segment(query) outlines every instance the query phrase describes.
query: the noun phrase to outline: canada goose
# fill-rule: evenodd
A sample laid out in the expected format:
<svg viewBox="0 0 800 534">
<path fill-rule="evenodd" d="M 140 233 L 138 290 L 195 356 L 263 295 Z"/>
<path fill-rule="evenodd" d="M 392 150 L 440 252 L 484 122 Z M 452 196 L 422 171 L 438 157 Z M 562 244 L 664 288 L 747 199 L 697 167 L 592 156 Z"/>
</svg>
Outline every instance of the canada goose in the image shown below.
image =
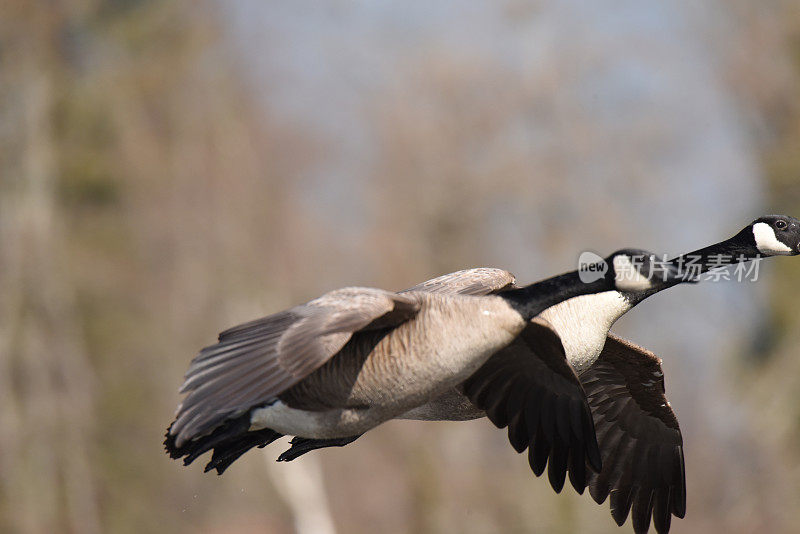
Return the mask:
<svg viewBox="0 0 800 534">
<path fill-rule="evenodd" d="M 676 418 L 665 398 L 659 360 L 654 355 L 609 333 L 610 326 L 622 315 L 644 299 L 679 282 L 673 278 L 640 292 L 612 291 L 581 296 L 563 301 L 540 314 L 559 335 L 569 361 L 578 373 L 592 411 L 603 462 L 602 472 L 588 474 L 590 494 L 600 504 L 611 494 L 612 515 L 619 525 L 624 523 L 632 506 L 634 529 L 646 532 L 652 516 L 659 533 L 669 530 L 671 514 L 681 518 L 685 513 L 685 483 L 681 434 Z M 557 452 L 558 446 L 534 434 L 532 425 L 524 426 L 526 409 L 513 408 L 514 397 L 507 396 L 494 404 L 474 395 L 475 383 L 490 381 L 494 391 L 502 389 L 504 383 L 523 373 L 518 367 L 526 362 L 530 371 L 536 359 L 536 345 L 526 345 L 524 336 L 519 336 L 507 351 L 529 352 L 529 356 L 512 358 L 513 367 L 503 362 L 502 351 L 493 356 L 467 382 L 404 414 L 400 418 L 430 420 L 465 420 L 487 415 L 499 428 L 509 426 L 509 440 L 520 453 L 530 444 L 529 459 L 536 476 L 543 474 L 548 448 L 552 448 L 548 473 L 552 486 L 559 492 L 563 484 L 558 463 L 553 471 L 553 458 L 563 458 L 565 451 Z M 671 264 L 683 266 L 693 260 L 700 269 L 695 275 L 715 266 L 772 255 L 796 255 L 800 249 L 800 222 L 790 216 L 761 216 L 730 239 L 673 259 Z M 410 289 L 458 293 L 468 287 L 471 294 L 493 294 L 513 285 L 513 275 L 503 270 L 480 269 L 456 272 L 424 283 Z M 279 460 L 287 461 L 316 448 L 350 443 L 359 436 L 327 442 L 300 438 L 293 439 L 291 448 L 280 456 Z M 665 470 L 663 476 L 648 468 L 650 460 Z M 534 392 L 519 404 L 531 403 Z M 506 369 L 504 375 L 496 370 L 504 365 Z M 584 487 L 572 483 L 580 494 Z M 631 491 L 637 487 L 646 487 L 650 490 Z"/>
<path fill-rule="evenodd" d="M 463 382 L 496 352 L 511 343 L 541 311 L 565 299 L 584 294 L 614 290 L 639 291 L 649 288 L 659 279 L 678 281 L 678 269 L 664 264 L 646 272 L 635 258 L 651 256 L 642 250 L 626 249 L 609 256 L 595 281 L 582 281 L 578 270 L 496 295 L 473 296 L 469 287 L 461 288 L 468 295 L 413 291 L 401 294 L 370 288 L 338 289 L 300 306 L 221 332 L 218 343 L 202 350 L 191 364 L 180 392 L 187 393 L 166 436 L 165 445 L 172 458 L 184 457 L 187 465 L 204 452 L 215 449 L 205 471 L 216 468 L 219 474 L 249 448 L 265 445 L 285 434 L 320 440 L 354 437 L 425 402 Z M 586 462 L 597 471 L 602 467 L 586 400 L 561 406 L 561 416 L 568 417 L 576 424 L 570 443 L 577 475 L 583 473 Z M 563 360 L 562 367 L 572 374 L 556 336 L 547 328 L 536 331 L 549 358 Z M 550 413 L 541 413 L 551 433 L 558 430 Z"/>
</svg>

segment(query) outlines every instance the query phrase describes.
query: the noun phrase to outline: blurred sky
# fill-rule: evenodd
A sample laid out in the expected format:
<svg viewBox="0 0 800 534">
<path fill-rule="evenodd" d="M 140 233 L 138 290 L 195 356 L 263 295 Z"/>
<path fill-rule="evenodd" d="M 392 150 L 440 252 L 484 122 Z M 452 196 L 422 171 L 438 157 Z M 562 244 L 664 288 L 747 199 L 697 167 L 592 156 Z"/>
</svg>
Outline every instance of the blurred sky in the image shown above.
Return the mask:
<svg viewBox="0 0 800 534">
<path fill-rule="evenodd" d="M 762 213 L 800 205 L 797 94 L 791 37 L 800 31 L 788 1 L 705 0 L 580 2 L 572 0 L 310 1 L 244 0 L 206 3 L 105 0 L 41 5 L 12 0 L 0 21 L 0 295 L 0 431 L 0 531 L 38 532 L 291 532 L 293 523 L 330 508 L 326 529 L 347 532 L 618 532 L 606 505 L 599 507 L 567 490 L 556 496 L 509 447 L 506 436 L 484 420 L 463 423 L 387 422 L 346 448 L 318 452 L 290 465 L 274 463 L 280 445 L 246 455 L 222 477 L 206 476 L 198 464 L 186 468 L 164 456 L 161 444 L 186 366 L 199 347 L 215 342 L 215 332 L 349 284 L 401 289 L 448 271 L 477 266 L 505 267 L 525 283 L 575 268 L 580 252 L 636 247 L 674 255 L 729 237 Z M 795 526 L 800 492 L 797 451 L 800 379 L 795 301 L 800 260 L 779 258 L 762 263 L 758 283 L 709 283 L 677 287 L 642 304 L 613 329 L 663 357 L 667 390 L 684 432 L 690 514 L 674 531 L 751 533 Z M 773 340 L 755 364 L 757 340 Z M 770 294 L 772 279 L 783 284 Z"/>
<path fill-rule="evenodd" d="M 503 158 L 509 145 L 544 159 L 555 150 L 559 153 L 559 181 L 568 201 L 558 203 L 555 212 L 546 193 L 537 196 L 535 187 L 502 192 L 485 222 L 487 250 L 482 263 L 509 268 L 524 282 L 571 268 L 579 251 L 589 247 L 604 253 L 623 246 L 639 246 L 663 253 L 685 252 L 729 236 L 765 209 L 762 182 L 747 104 L 738 100 L 725 79 L 726 51 L 737 46 L 737 24 L 723 2 L 662 2 L 657 0 L 513 2 L 466 0 L 418 3 L 385 1 L 269 2 L 242 0 L 228 14 L 232 38 L 256 92 L 262 91 L 264 108 L 310 127 L 327 147 L 326 155 L 305 179 L 306 200 L 337 223 L 342 234 L 357 240 L 371 222 L 363 191 L 373 176 L 375 125 L 370 110 L 384 93 L 398 93 L 408 106 L 424 105 L 425 89 L 420 93 L 406 78 L 430 54 L 469 64 L 492 64 L 526 87 L 548 88 L 546 112 L 532 106 L 520 116 L 512 117 L 479 149 L 488 160 Z M 720 431 L 731 435 L 739 425 L 713 380 L 724 360 L 759 327 L 765 284 L 720 283 L 673 290 L 654 299 L 621 321 L 620 330 L 665 357 L 669 388 L 678 388 L 677 408 L 685 427 L 726 421 Z M 558 234 L 562 243 L 546 258 L 541 253 L 550 227 L 573 228 Z M 546 179 L 532 166 L 526 179 L 535 185 Z M 692 421 L 699 401 L 713 413 Z M 490 80 L 481 80 L 474 90 L 496 91 Z M 595 221 L 606 214 L 614 222 L 613 231 Z"/>
</svg>

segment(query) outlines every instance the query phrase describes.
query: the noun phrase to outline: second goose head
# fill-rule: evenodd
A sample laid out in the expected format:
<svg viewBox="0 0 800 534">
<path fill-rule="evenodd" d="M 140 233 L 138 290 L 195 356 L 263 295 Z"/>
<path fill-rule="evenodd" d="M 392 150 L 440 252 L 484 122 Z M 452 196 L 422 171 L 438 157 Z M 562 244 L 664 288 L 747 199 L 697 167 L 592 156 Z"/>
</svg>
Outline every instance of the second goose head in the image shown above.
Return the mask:
<svg viewBox="0 0 800 534">
<path fill-rule="evenodd" d="M 579 269 L 520 288 L 504 291 L 500 294 L 526 319 L 532 319 L 546 309 L 563 301 L 579 296 L 611 292 L 640 294 L 656 290 L 660 285 L 678 283 L 682 281 L 680 270 L 675 266 L 667 262 L 654 262 L 652 253 L 639 249 L 628 249 L 618 250 L 606 258 L 594 255 L 590 262 L 583 262 Z"/>
<path fill-rule="evenodd" d="M 612 267 L 609 271 L 609 275 L 613 277 L 613 287 L 609 287 L 609 290 L 632 293 L 645 292 L 653 289 L 664 283 L 679 283 L 684 281 L 679 267 L 669 262 L 659 261 L 653 253 L 640 249 L 629 248 L 617 251 L 605 260 Z"/>
</svg>

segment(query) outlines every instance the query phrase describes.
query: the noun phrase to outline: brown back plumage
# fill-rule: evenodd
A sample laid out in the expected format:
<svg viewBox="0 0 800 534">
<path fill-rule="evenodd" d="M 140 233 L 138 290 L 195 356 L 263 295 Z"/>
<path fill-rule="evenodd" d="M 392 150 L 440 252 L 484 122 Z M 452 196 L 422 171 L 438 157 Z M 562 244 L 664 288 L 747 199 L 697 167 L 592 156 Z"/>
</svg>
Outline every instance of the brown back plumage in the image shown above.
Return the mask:
<svg viewBox="0 0 800 534">
<path fill-rule="evenodd" d="M 430 293 L 457 294 L 462 295 L 481 296 L 496 293 L 507 288 L 515 287 L 515 276 L 509 272 L 501 269 L 491 268 L 472 268 L 446 274 L 424 282 L 399 292 L 423 291 Z"/>
<path fill-rule="evenodd" d="M 372 288 L 345 288 L 330 292 L 305 304 L 222 332 L 218 343 L 202 350 L 191 364 L 180 392 L 188 394 L 179 408 L 170 431 L 179 447 L 187 440 L 207 433 L 227 419 L 234 417 L 253 407 L 267 403 L 322 365 L 342 348 L 355 332 L 399 324 L 417 314 L 419 302 L 412 297 Z"/>
</svg>

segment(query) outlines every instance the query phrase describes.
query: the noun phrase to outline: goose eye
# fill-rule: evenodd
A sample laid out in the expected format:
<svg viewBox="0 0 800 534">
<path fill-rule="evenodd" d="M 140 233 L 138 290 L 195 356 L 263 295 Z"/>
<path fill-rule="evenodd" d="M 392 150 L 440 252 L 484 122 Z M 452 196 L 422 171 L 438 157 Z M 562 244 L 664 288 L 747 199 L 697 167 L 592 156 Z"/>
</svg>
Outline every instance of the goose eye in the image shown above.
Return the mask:
<svg viewBox="0 0 800 534">
<path fill-rule="evenodd" d="M 779 220 L 775 222 L 775 227 L 780 230 L 782 230 L 786 228 L 787 227 L 787 223 L 783 220 Z"/>
</svg>

